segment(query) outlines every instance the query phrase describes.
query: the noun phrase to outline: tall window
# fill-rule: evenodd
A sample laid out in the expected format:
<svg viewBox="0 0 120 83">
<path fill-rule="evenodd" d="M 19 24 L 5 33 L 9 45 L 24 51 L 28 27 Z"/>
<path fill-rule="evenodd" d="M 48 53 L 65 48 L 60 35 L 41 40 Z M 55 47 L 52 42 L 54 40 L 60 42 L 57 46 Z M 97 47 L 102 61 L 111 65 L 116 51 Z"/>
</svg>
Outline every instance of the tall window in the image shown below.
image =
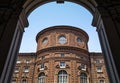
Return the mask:
<svg viewBox="0 0 120 83">
<path fill-rule="evenodd" d="M 105 83 L 104 80 L 100 80 L 100 83 Z"/>
<path fill-rule="evenodd" d="M 63 70 L 61 70 L 60 72 L 59 70 L 58 77 L 58 83 L 68 83 L 67 78 L 67 72 Z"/>
<path fill-rule="evenodd" d="M 38 83 L 45 83 L 45 74 L 43 72 L 39 74 L 38 79 Z"/>
<path fill-rule="evenodd" d="M 80 76 L 80 83 L 87 83 L 87 75 L 85 73 L 81 73 Z"/>
<path fill-rule="evenodd" d="M 26 79 L 24 79 L 23 78 L 22 83 L 27 83 Z"/>
<path fill-rule="evenodd" d="M 12 80 L 12 83 L 16 83 L 16 80 Z"/>
</svg>

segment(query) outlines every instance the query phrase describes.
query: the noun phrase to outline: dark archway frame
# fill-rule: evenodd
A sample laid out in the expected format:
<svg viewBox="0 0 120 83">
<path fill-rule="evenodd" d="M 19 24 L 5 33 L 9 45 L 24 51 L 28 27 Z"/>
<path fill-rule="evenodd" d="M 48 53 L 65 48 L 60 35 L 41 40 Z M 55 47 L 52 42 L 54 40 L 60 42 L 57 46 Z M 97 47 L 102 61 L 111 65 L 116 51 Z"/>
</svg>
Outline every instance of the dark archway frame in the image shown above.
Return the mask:
<svg viewBox="0 0 120 83">
<path fill-rule="evenodd" d="M 46 3 L 53 1 L 61 1 L 63 2 L 64 0 L 9 0 L 3 0 L 5 1 L 0 1 L 0 29 L 1 27 L 0 36 L 0 59 L 1 63 L 0 72 L 0 83 L 10 83 L 11 77 L 12 77 L 13 69 L 14 68 L 17 55 L 20 45 L 22 37 L 24 31 L 24 27 L 28 26 L 28 23 L 27 18 L 32 11 L 39 6 Z M 120 9 L 119 11 L 120 5 L 120 1 L 116 0 L 112 1 L 114 0 L 67 0 L 65 1 L 69 1 L 74 2 L 83 6 L 88 10 L 90 11 L 93 16 L 93 21 L 92 25 L 98 28 L 97 29 L 102 49 L 103 52 L 105 56 L 105 60 L 108 74 L 109 74 L 109 78 L 111 83 L 120 83 L 120 63 L 119 65 L 120 59 L 120 28 L 119 30 L 120 22 Z"/>
</svg>

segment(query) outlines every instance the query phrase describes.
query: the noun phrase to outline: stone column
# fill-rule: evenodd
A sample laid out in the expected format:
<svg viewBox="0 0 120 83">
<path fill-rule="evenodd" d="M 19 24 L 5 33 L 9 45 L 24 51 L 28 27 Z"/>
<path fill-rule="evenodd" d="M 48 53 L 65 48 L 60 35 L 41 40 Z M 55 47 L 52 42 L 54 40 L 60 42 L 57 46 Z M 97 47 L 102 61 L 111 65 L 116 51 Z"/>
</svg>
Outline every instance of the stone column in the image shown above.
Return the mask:
<svg viewBox="0 0 120 83">
<path fill-rule="evenodd" d="M 13 73 L 13 69 L 14 69 L 17 56 L 17 54 L 19 50 L 20 45 L 22 38 L 23 33 L 24 31 L 24 27 L 28 25 L 27 19 L 26 19 L 24 11 L 22 13 L 20 12 L 24 9 L 20 8 L 16 9 L 12 8 L 4 8 L 0 10 L 0 19 L 1 17 L 0 24 L 0 65 L 1 63 L 0 70 L 0 83 L 9 83 L 11 82 L 11 78 Z"/>
<path fill-rule="evenodd" d="M 97 7 L 96 10 L 93 21 L 93 25 L 97 27 L 97 30 L 98 34 L 102 49 L 102 53 L 103 52 L 106 65 L 109 78 L 110 82 L 111 83 L 120 83 L 120 79 L 119 81 L 120 75 L 120 63 L 119 65 L 120 61 L 120 26 L 119 28 L 120 24 L 119 26 L 120 21 L 118 24 L 118 21 L 115 20 L 118 19 L 120 20 L 120 17 L 117 16 L 120 15 L 119 13 L 118 15 L 118 12 L 120 13 L 120 11 L 118 11 L 117 12 L 117 8 L 119 9 L 119 7 L 113 7 L 114 6 L 105 7 L 101 6 L 103 7 Z"/>
</svg>

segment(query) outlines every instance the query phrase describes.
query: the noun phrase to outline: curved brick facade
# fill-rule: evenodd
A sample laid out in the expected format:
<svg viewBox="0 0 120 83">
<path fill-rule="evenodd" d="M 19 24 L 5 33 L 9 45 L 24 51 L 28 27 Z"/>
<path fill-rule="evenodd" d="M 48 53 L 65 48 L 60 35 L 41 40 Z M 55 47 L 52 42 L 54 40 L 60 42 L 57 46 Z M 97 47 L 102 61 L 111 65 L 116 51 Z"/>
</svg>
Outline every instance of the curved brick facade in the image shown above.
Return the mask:
<svg viewBox="0 0 120 83">
<path fill-rule="evenodd" d="M 16 67 L 21 72 L 16 72 L 14 73 L 13 77 L 13 81 L 16 80 L 18 80 L 18 83 L 19 83 L 24 80 L 25 78 L 27 82 L 32 83 L 43 83 L 39 81 L 44 78 L 44 83 L 95 83 L 100 83 L 101 80 L 105 82 L 103 83 L 109 83 L 107 75 L 106 70 L 104 63 L 103 56 L 101 53 L 89 53 L 87 44 L 88 42 L 88 37 L 87 33 L 80 29 L 75 27 L 67 26 L 54 26 L 43 30 L 37 34 L 39 35 L 36 36 L 37 46 L 37 52 L 32 54 L 23 54 L 25 53 L 19 54 L 19 60 L 23 60 L 23 62 L 17 64 Z M 60 81 L 59 73 L 60 71 L 64 71 L 67 73 L 63 78 L 66 76 L 66 82 Z M 86 75 L 86 77 L 85 79 L 84 77 L 84 82 L 82 81 L 81 74 Z M 28 71 L 27 72 L 23 72 L 24 67 L 27 67 Z M 27 61 L 28 58 L 31 62 L 29 63 L 25 63 L 25 59 Z M 14 76 L 14 75 L 18 75 L 16 74 L 20 75 L 18 77 Z M 42 75 L 43 75 L 43 77 L 39 77 Z M 32 58 L 29 57 L 32 56 Z M 86 78 L 86 82 L 85 81 Z"/>
<path fill-rule="evenodd" d="M 54 27 L 49 27 L 49 28 L 42 30 L 44 31 L 39 32 L 36 38 L 37 44 L 38 42 L 37 51 L 42 49 L 45 48 L 59 46 L 69 46 L 76 47 L 87 50 L 88 48 L 87 44 L 88 40 L 88 36 L 87 33 L 80 29 L 75 27 L 69 26 L 52 26 Z M 59 39 L 58 39 L 60 35 L 64 35 L 66 38 L 66 43 L 62 45 L 59 43 Z M 48 43 L 42 44 L 42 41 L 46 38 L 48 39 Z M 77 40 L 76 42 L 77 38 L 81 38 L 84 42 L 79 42 L 78 44 Z"/>
</svg>

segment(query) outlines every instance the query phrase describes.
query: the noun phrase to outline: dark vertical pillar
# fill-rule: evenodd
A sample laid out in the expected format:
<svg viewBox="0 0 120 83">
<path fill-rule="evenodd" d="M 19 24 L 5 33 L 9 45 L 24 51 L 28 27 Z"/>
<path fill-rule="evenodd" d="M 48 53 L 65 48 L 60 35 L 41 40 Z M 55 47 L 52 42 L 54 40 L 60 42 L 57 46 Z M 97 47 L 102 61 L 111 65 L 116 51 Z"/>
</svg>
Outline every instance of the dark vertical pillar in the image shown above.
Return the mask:
<svg viewBox="0 0 120 83">
<path fill-rule="evenodd" d="M 120 29 L 117 28 L 120 26 L 116 26 L 115 19 L 113 17 L 111 12 L 109 12 L 113 10 L 110 9 L 109 11 L 109 8 L 107 9 L 103 7 L 99 7 L 101 8 L 96 9 L 96 13 L 95 13 L 93 21 L 93 25 L 97 27 L 97 31 L 99 36 L 100 41 L 103 53 L 104 53 L 104 57 L 106 64 L 108 74 L 110 82 L 111 83 L 120 83 L 120 63 L 119 65 L 120 59 Z"/>
<path fill-rule="evenodd" d="M 9 83 L 11 82 L 11 78 L 13 73 L 13 70 L 15 66 L 16 56 L 17 58 L 17 53 L 18 53 L 21 41 L 24 30 L 24 27 L 27 26 L 27 20 L 24 15 L 25 15 L 23 10 L 23 12 L 22 13 L 22 9 L 18 9 L 17 11 L 13 11 L 8 9 L 5 9 L 7 10 L 3 12 L 4 15 L 0 17 L 3 18 L 3 22 L 1 21 L 2 22 L 0 26 L 1 29 L 0 34 L 0 66 L 1 64 L 0 69 L 0 83 Z"/>
</svg>

